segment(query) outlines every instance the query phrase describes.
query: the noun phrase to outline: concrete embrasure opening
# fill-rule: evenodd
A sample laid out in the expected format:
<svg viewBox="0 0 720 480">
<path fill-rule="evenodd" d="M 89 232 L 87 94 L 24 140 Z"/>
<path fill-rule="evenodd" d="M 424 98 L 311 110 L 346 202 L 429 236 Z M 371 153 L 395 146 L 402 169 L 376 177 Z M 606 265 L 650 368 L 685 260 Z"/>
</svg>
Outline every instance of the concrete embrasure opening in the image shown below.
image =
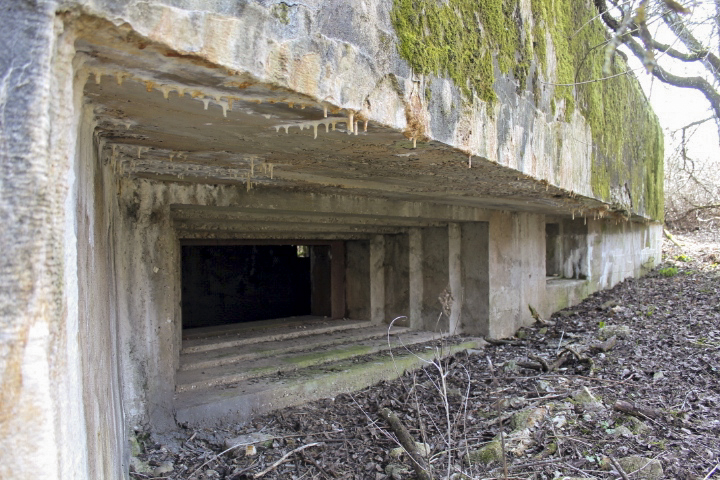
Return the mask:
<svg viewBox="0 0 720 480">
<path fill-rule="evenodd" d="M 182 302 L 182 322 L 184 330 L 197 328 L 307 315 L 328 317 L 332 315 L 331 294 L 331 258 L 329 245 L 276 245 L 259 244 L 253 245 L 218 246 L 212 245 L 185 245 L 181 251 Z"/>
<path fill-rule="evenodd" d="M 555 277 L 561 275 L 562 265 L 562 260 L 561 255 L 562 247 L 560 243 L 560 225 L 557 223 L 546 223 L 545 227 L 546 235 L 546 277 Z"/>
<path fill-rule="evenodd" d="M 557 222 L 549 222 L 545 224 L 546 268 L 546 276 L 550 279 L 563 279 L 586 280 L 588 273 L 588 229 L 584 221 L 580 219 L 574 220 L 564 219 Z"/>
<path fill-rule="evenodd" d="M 298 251 L 305 252 L 294 245 L 245 245 L 241 246 L 182 246 L 182 315 L 183 329 L 221 325 L 311 314 L 311 292 L 313 291 L 310 256 L 299 256 Z M 319 297 L 329 297 L 329 291 L 315 293 Z"/>
</svg>

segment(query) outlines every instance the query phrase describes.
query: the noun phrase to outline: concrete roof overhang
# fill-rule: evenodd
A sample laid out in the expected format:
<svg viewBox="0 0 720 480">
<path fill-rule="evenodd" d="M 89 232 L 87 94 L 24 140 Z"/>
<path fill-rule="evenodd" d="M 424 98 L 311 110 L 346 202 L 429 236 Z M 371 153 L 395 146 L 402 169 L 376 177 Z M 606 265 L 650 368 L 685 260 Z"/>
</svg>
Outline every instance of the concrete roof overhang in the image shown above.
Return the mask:
<svg viewBox="0 0 720 480">
<path fill-rule="evenodd" d="M 394 201 L 429 202 L 460 207 L 533 212 L 554 215 L 570 215 L 574 212 L 604 211 L 604 203 L 556 187 L 481 157 L 469 157 L 467 153 L 437 141 L 417 141 L 401 130 L 366 121 L 358 113 L 255 78 L 244 72 L 232 72 L 195 57 L 186 56 L 155 46 L 125 44 L 95 35 L 91 41 L 82 36 L 75 44 L 82 62 L 81 70 L 89 76 L 84 88 L 85 99 L 94 106 L 97 136 L 103 140 L 104 152 L 124 176 L 167 182 L 240 185 L 244 188 L 357 196 Z M 330 215 L 326 212 L 286 213 L 256 211 L 200 213 L 188 207 L 174 209 L 175 221 L 186 230 L 201 230 L 213 222 L 222 222 L 230 232 L 234 222 L 252 234 L 252 225 L 262 226 L 261 231 L 273 236 L 274 225 L 292 226 L 296 232 L 347 232 L 346 236 L 370 233 L 392 233 L 413 226 L 441 225 L 451 219 L 376 218 L 372 215 Z"/>
</svg>

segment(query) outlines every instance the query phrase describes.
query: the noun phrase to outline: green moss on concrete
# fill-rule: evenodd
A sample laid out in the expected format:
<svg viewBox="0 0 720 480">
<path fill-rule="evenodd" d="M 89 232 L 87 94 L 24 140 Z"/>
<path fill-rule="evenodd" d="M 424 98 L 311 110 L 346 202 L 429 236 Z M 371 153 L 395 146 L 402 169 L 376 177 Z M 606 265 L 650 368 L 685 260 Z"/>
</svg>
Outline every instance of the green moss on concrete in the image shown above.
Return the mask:
<svg viewBox="0 0 720 480">
<path fill-rule="evenodd" d="M 282 23 L 286 25 L 289 23 L 289 11 L 290 7 L 284 3 L 280 3 L 273 6 L 271 11 L 272 15 Z"/>
<path fill-rule="evenodd" d="M 613 201 L 611 185 L 629 191 L 632 204 L 625 207 L 658 220 L 663 218 L 663 141 L 659 125 L 635 79 L 622 74 L 628 69 L 621 57 L 616 57 L 609 79 L 594 81 L 609 76 L 603 73 L 606 32 L 590 3 L 572 0 L 532 0 L 532 10 L 536 25 L 533 30 L 536 56 L 543 69 L 547 68 L 547 45 L 545 32 L 549 33 L 555 52 L 555 100 L 565 105 L 565 119 L 569 121 L 576 106 L 592 128 L 593 146 L 592 190 L 596 197 L 608 202 Z"/>
<path fill-rule="evenodd" d="M 478 450 L 469 451 L 467 455 L 467 461 L 471 464 L 478 464 L 487 465 L 501 460 L 503 455 L 502 446 L 499 439 L 496 438 Z"/>
<path fill-rule="evenodd" d="M 630 204 L 624 208 L 660 221 L 663 216 L 663 142 L 660 127 L 635 79 L 622 74 L 628 69 L 623 60 L 616 56 L 610 78 L 602 80 L 607 34 L 590 1 L 572 0 L 530 0 L 534 25 L 524 25 L 519 16 L 519 0 L 393 0 L 392 21 L 398 37 L 398 51 L 418 73 L 444 75 L 452 79 L 469 100 L 473 94 L 492 105 L 497 99 L 494 89 L 495 68 L 517 79 L 521 90 L 530 88 L 526 80 L 534 64 L 542 73 L 540 80 L 548 78 L 553 95 L 550 107 L 554 118 L 558 112 L 569 122 L 577 110 L 592 128 L 593 148 L 592 189 L 595 197 L 609 203 L 618 201 L 612 192 L 620 192 L 622 197 L 630 196 Z"/>
<path fill-rule="evenodd" d="M 392 19 L 399 41 L 398 48 L 400 55 L 408 61 L 414 70 L 423 74 L 448 75 L 463 92 L 468 99 L 472 98 L 473 93 L 486 102 L 493 104 L 497 98 L 493 88 L 495 76 L 493 58 L 502 73 L 513 73 L 523 87 L 532 58 L 532 44 L 524 33 L 519 16 L 518 0 L 449 0 L 445 2 L 434 0 L 394 0 Z"/>
<path fill-rule="evenodd" d="M 377 347 L 359 345 L 350 347 L 299 355 L 293 355 L 283 360 L 284 362 L 292 364 L 300 368 L 319 364 L 327 362 L 351 358 L 355 356 L 368 354 L 377 351 Z"/>
</svg>

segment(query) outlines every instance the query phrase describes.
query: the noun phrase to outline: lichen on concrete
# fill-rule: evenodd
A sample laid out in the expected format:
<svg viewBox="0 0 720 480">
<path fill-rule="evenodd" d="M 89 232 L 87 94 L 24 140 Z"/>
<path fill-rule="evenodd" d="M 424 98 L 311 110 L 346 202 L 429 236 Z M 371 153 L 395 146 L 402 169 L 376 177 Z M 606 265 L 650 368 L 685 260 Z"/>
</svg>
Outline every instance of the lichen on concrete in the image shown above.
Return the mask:
<svg viewBox="0 0 720 480">
<path fill-rule="evenodd" d="M 592 188 L 595 196 L 605 201 L 613 201 L 612 185 L 627 188 L 631 203 L 628 207 L 635 211 L 642 211 L 652 219 L 661 219 L 663 210 L 663 142 L 659 124 L 637 82 L 632 76 L 623 74 L 629 70 L 622 57 L 615 56 L 610 76 L 603 72 L 607 34 L 590 3 L 567 0 L 532 0 L 532 9 L 536 25 L 533 31 L 536 44 L 536 53 L 544 71 L 547 66 L 547 49 L 544 32 L 548 32 L 552 40 L 556 59 L 555 80 L 555 100 L 564 102 L 566 120 L 569 120 L 576 107 L 591 127 L 594 146 L 593 151 Z M 642 201 L 643 205 L 631 204 Z"/>
<path fill-rule="evenodd" d="M 629 73 L 624 60 L 616 54 L 610 75 L 603 72 L 607 34 L 591 2 L 568 0 L 531 0 L 532 25 L 524 25 L 518 0 L 491 1 L 451 0 L 444 2 L 433 0 L 393 0 L 392 21 L 398 37 L 398 52 L 417 73 L 449 77 L 470 101 L 475 96 L 491 106 L 498 101 L 495 82 L 498 68 L 501 74 L 510 75 L 517 81 L 519 93 L 530 88 L 539 107 L 549 110 L 554 119 L 558 112 L 566 122 L 571 122 L 577 111 L 591 128 L 593 141 L 592 190 L 594 197 L 609 203 L 620 203 L 625 210 L 642 214 L 654 220 L 663 219 L 663 140 L 659 124 L 636 80 Z M 552 91 L 550 104 L 541 104 L 539 83 Z M 527 81 L 532 71 L 532 82 Z"/>
<path fill-rule="evenodd" d="M 524 33 L 519 14 L 519 0 L 450 0 L 444 3 L 433 0 L 394 0 L 392 19 L 399 41 L 398 49 L 401 56 L 409 62 L 413 69 L 422 74 L 448 75 L 470 100 L 474 93 L 482 100 L 492 104 L 498 99 L 493 88 L 495 78 L 495 62 L 501 72 L 507 74 L 512 71 L 523 86 L 532 55 L 532 44 Z"/>
</svg>

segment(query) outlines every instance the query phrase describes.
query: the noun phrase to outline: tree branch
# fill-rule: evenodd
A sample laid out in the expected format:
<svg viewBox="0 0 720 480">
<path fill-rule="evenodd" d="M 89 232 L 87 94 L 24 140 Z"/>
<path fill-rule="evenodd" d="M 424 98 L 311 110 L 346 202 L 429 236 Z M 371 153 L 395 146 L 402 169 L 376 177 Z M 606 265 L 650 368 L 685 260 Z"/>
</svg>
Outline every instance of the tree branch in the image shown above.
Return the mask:
<svg viewBox="0 0 720 480">
<path fill-rule="evenodd" d="M 720 59 L 701 45 L 685 27 L 678 15 L 671 11 L 663 13 L 663 18 L 671 29 L 691 51 L 691 54 L 687 55 L 671 49 L 667 45 L 658 43 L 654 39 L 650 40 L 644 38 L 646 46 L 641 45 L 634 37 L 641 37 L 639 26 L 633 24 L 633 29 L 625 31 L 624 25 L 612 16 L 607 6 L 606 0 L 594 0 L 594 4 L 598 10 L 603 21 L 616 35 L 619 41 L 626 45 L 638 59 L 645 64 L 648 59 L 648 48 L 654 48 L 667 52 L 672 57 L 681 60 L 686 57 L 687 61 L 692 61 L 693 55 L 701 57 L 697 59 L 706 64 L 706 69 L 716 78 L 720 81 Z M 659 65 L 655 64 L 651 71 L 656 78 L 663 82 L 677 87 L 695 89 L 704 95 L 711 105 L 717 118 L 720 118 L 720 96 L 712 84 L 702 77 L 686 77 L 672 74 Z"/>
<path fill-rule="evenodd" d="M 693 53 L 704 54 L 701 60 L 706 64 L 708 70 L 714 76 L 716 80 L 720 81 L 720 59 L 706 48 L 701 42 L 697 40 L 676 12 L 668 11 L 661 16 L 668 27 L 683 43 Z"/>
<path fill-rule="evenodd" d="M 672 74 L 657 64 L 652 70 L 652 74 L 662 82 L 678 87 L 695 89 L 704 95 L 711 105 L 714 111 L 715 116 L 720 118 L 720 95 L 708 81 L 703 78 L 698 76 L 692 77 L 685 77 Z M 641 60 L 644 60 L 645 51 L 643 47 L 630 36 L 626 35 L 621 39 L 626 46 L 632 51 L 635 56 Z"/>
</svg>

